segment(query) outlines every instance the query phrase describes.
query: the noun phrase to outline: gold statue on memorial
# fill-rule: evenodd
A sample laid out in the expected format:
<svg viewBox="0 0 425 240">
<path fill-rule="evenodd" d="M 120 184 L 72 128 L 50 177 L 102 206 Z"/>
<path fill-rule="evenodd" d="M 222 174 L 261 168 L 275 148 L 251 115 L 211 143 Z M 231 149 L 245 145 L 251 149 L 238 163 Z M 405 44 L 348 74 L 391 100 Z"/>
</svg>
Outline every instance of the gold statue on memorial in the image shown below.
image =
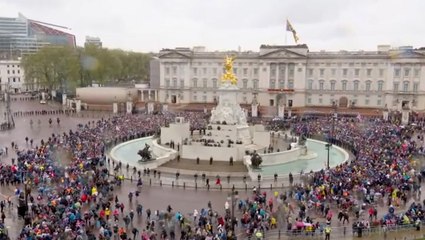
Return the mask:
<svg viewBox="0 0 425 240">
<path fill-rule="evenodd" d="M 226 56 L 225 61 L 225 73 L 223 74 L 221 78 L 222 82 L 231 81 L 229 82 L 233 85 L 236 85 L 237 83 L 237 78 L 233 72 L 233 63 L 235 58 L 230 56 Z"/>
</svg>

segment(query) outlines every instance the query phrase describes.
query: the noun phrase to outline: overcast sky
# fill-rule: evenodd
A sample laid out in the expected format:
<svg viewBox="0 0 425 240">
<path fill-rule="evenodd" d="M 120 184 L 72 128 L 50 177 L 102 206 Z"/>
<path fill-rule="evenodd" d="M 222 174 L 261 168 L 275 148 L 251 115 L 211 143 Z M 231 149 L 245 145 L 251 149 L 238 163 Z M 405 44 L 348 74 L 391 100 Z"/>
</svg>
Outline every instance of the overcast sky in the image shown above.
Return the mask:
<svg viewBox="0 0 425 240">
<path fill-rule="evenodd" d="M 425 0 L 257 0 L 86 0 L 0 0 L 0 16 L 16 17 L 19 11 L 28 18 L 69 27 L 76 36 L 78 45 L 83 45 L 86 35 L 100 37 L 105 47 L 148 52 L 157 52 L 163 48 L 206 46 L 207 50 L 237 50 L 239 45 L 242 50 L 258 51 L 260 44 L 295 44 L 291 34 L 285 31 L 285 23 L 288 18 L 297 32 L 301 43 L 307 44 L 311 50 L 375 50 L 378 44 L 389 44 L 393 46 L 410 45 L 416 47 L 425 46 Z"/>
</svg>

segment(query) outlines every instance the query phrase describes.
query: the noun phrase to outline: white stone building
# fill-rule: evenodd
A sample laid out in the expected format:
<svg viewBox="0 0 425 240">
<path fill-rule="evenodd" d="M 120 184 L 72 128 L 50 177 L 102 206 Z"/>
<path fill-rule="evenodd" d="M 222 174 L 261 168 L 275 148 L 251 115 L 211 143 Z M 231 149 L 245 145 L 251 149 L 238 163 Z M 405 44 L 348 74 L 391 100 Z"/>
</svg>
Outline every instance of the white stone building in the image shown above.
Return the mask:
<svg viewBox="0 0 425 240">
<path fill-rule="evenodd" d="M 7 88 L 11 93 L 15 93 L 24 92 L 29 90 L 27 85 L 25 85 L 25 82 L 24 71 L 20 64 L 20 60 L 0 60 L 0 92 L 4 92 Z"/>
<path fill-rule="evenodd" d="M 216 90 L 220 83 L 220 78 L 223 72 L 223 63 L 225 55 L 236 55 L 234 71 L 238 78 L 238 85 L 240 89 L 239 102 L 249 104 L 256 98 L 260 106 L 270 106 L 274 107 L 280 104 L 290 107 L 299 108 L 320 106 L 329 107 L 334 102 L 341 108 L 351 107 L 372 108 L 399 110 L 405 106 L 417 111 L 425 110 L 425 48 L 415 49 L 411 47 L 392 48 L 387 45 L 379 45 L 377 51 L 348 51 L 330 52 L 326 51 L 310 52 L 307 45 L 285 46 L 274 46 L 262 45 L 259 52 L 240 52 L 236 51 L 224 52 L 206 52 L 204 47 L 165 49 L 160 51 L 157 58 L 153 60 L 152 65 L 155 73 L 151 73 L 151 86 L 158 88 L 158 100 L 172 104 L 189 103 L 211 103 L 217 101 L 217 95 Z"/>
<path fill-rule="evenodd" d="M 98 47 L 98 48 L 102 48 L 102 42 L 100 38 L 98 37 L 86 36 L 85 44 L 86 48 L 88 45 L 92 45 Z"/>
</svg>

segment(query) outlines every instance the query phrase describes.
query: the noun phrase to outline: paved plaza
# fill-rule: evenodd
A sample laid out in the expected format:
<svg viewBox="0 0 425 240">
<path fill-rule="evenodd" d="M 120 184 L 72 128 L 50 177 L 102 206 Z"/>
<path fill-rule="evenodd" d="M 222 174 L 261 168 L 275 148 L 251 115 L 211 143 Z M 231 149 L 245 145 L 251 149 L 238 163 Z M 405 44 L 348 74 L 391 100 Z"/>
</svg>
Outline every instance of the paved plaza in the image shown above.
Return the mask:
<svg viewBox="0 0 425 240">
<path fill-rule="evenodd" d="M 174 160 L 159 168 L 163 173 L 161 177 L 142 173 L 143 187 L 137 187 L 137 174 L 130 169 L 126 170 L 124 165 L 118 171 L 118 175 L 123 175 L 126 179 L 122 185 L 114 188 L 114 194 L 125 206 L 124 213 L 128 214 L 132 210 L 136 211 L 137 204 L 142 204 L 144 210 L 148 209 L 164 211 L 170 204 L 174 211 L 178 211 L 187 216 L 192 216 L 195 209 L 207 208 L 209 202 L 214 210 L 221 214 L 225 214 L 225 203 L 230 201 L 229 196 L 234 185 L 238 191 L 239 200 L 252 197 L 252 189 L 260 187 L 260 191 L 266 193 L 268 197 L 273 196 L 275 192 L 282 193 L 290 190 L 288 176 L 280 176 L 277 182 L 270 180 L 258 182 L 249 180 L 245 181 L 242 174 L 246 169 L 244 165 L 238 163 L 232 166 L 222 163 L 210 165 L 204 162 L 199 165 L 195 165 L 189 160 L 182 159 L 181 161 Z M 1 157 L 2 164 L 12 164 L 12 158 L 16 159 L 16 155 L 11 146 L 11 141 L 18 145 L 19 149 L 31 148 L 30 144 L 26 142 L 26 137 L 33 140 L 33 147 L 40 144 L 41 139 L 46 140 L 54 134 L 61 134 L 70 130 L 76 131 L 78 124 L 84 124 L 111 116 L 106 113 L 84 112 L 78 115 L 67 116 L 63 114 L 28 116 L 22 115 L 17 112 L 23 112 L 41 110 L 47 111 L 61 109 L 63 106 L 52 103 L 41 104 L 36 101 L 22 101 L 18 100 L 11 103 L 13 111 L 18 113 L 15 119 L 16 127 L 12 130 L 0 132 L 0 143 L 2 148 L 8 147 L 8 154 Z M 9 185 L 1 187 L 0 200 L 11 198 L 14 205 L 10 207 L 5 207 L 5 222 L 11 239 L 16 240 L 25 222 L 17 216 L 17 198 L 15 194 L 16 188 L 23 189 L 22 185 Z M 353 239 L 351 224 L 355 217 L 350 215 L 350 224 L 342 224 L 335 217 L 332 221 L 333 233 L 331 239 Z M 412 229 L 406 231 L 388 232 L 386 236 L 389 239 L 412 239 L 422 236 L 422 232 L 417 232 Z M 292 238 L 286 235 L 286 223 L 279 223 L 281 229 L 281 234 L 275 229 L 266 234 L 266 239 L 277 239 L 280 235 L 281 239 L 301 239 L 300 235 Z M 208 175 L 211 181 L 209 189 L 200 175 L 196 182 L 192 173 L 195 169 L 200 172 L 209 170 L 213 173 Z M 133 226 L 141 231 L 146 225 L 146 216 L 136 216 Z M 385 200 L 377 204 L 378 212 L 378 218 L 382 217 L 388 209 Z M 325 222 L 326 218 L 317 212 L 312 211 L 309 213 L 316 221 Z M 59 165 L 67 166 L 70 160 L 66 155 L 58 158 Z M 364 236 L 364 239 L 384 239 L 382 231 L 370 236 Z M 294 173 L 294 185 L 302 182 L 299 173 Z M 414 201 L 422 202 L 421 198 L 408 197 L 407 206 Z M 140 190 L 140 197 L 135 197 L 130 201 L 128 195 Z M 181 175 L 178 180 L 174 175 L 175 168 L 180 168 Z M 238 239 L 245 239 L 245 233 L 238 229 Z M 216 174 L 221 176 L 221 185 L 216 185 Z M 404 207 L 398 207 L 395 212 L 400 213 L 404 211 Z M 114 173 L 112 163 L 109 163 L 110 174 Z M 233 174 L 229 183 L 225 176 Z M 240 219 L 241 213 L 236 210 L 236 216 Z M 360 218 L 367 218 L 366 212 Z M 52 124 L 48 124 L 50 119 L 54 120 Z M 55 121 L 60 118 L 60 125 Z M 338 210 L 334 210 L 336 215 Z M 285 220 L 277 219 L 281 222 Z M 324 238 L 323 234 L 319 238 Z"/>
</svg>

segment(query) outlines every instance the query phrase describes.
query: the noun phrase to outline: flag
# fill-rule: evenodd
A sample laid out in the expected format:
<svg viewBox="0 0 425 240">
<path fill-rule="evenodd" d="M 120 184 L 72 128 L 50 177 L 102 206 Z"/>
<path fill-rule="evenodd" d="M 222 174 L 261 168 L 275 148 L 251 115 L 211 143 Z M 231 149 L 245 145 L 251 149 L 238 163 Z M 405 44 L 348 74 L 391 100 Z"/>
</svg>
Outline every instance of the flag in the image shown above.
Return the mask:
<svg viewBox="0 0 425 240">
<path fill-rule="evenodd" d="M 292 25 L 289 21 L 290 20 L 287 20 L 286 25 L 286 31 L 288 31 L 292 32 L 295 43 L 297 44 L 299 40 L 299 37 L 298 37 L 296 32 Z"/>
</svg>

